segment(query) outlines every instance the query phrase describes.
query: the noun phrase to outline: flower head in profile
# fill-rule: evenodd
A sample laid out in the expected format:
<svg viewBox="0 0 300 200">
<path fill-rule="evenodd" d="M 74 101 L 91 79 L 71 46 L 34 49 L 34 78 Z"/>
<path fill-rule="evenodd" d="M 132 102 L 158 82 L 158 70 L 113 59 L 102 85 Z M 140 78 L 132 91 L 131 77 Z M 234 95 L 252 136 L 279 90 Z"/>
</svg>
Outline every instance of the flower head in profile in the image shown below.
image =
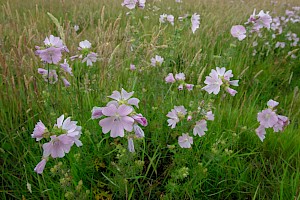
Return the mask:
<svg viewBox="0 0 300 200">
<path fill-rule="evenodd" d="M 134 118 L 128 116 L 133 110 L 132 106 L 128 106 L 123 104 L 118 107 L 116 105 L 112 104 L 108 106 L 103 108 L 102 111 L 103 115 L 108 117 L 101 120 L 100 120 L 99 124 L 102 128 L 102 131 L 104 134 L 110 132 L 110 136 L 114 138 L 120 136 L 120 137 L 124 137 L 124 130 L 131 132 L 133 129 Z"/>
<path fill-rule="evenodd" d="M 185 106 L 174 106 L 174 110 L 173 108 L 167 115 L 170 119 L 167 120 L 168 124 L 169 127 L 170 125 L 172 129 L 175 128 L 177 123 L 184 118 L 187 113 L 187 110 L 183 107 Z"/>
<path fill-rule="evenodd" d="M 64 63 L 60 64 L 60 66 L 64 71 L 72 76 L 73 76 L 72 72 L 72 68 L 70 66 L 67 61 L 67 59 L 64 59 Z"/>
<path fill-rule="evenodd" d="M 43 123 L 40 120 L 35 126 L 33 133 L 31 136 L 33 137 L 31 138 L 36 138 L 36 141 L 40 141 L 43 137 L 44 133 L 48 132 L 47 131 L 47 129 Z"/>
<path fill-rule="evenodd" d="M 176 81 L 174 77 L 173 73 L 169 73 L 167 77 L 165 79 L 166 82 L 169 83 L 174 83 Z"/>
<path fill-rule="evenodd" d="M 236 38 L 238 38 L 239 42 L 240 41 L 246 38 L 246 30 L 244 26 L 240 25 L 234 25 L 236 26 L 232 26 L 231 31 L 230 31 L 232 36 Z"/>
<path fill-rule="evenodd" d="M 178 144 L 179 144 L 181 148 L 191 148 L 191 146 L 193 143 L 193 137 L 190 137 L 188 133 L 184 134 L 183 132 L 182 136 L 179 136 L 178 140 Z"/>
<path fill-rule="evenodd" d="M 111 101 L 108 103 L 115 103 L 120 104 L 133 105 L 137 107 L 137 108 L 139 107 L 138 104 L 140 101 L 139 99 L 135 98 L 131 98 L 134 93 L 135 92 L 128 92 L 122 88 L 121 93 L 118 91 L 113 91 L 112 95 L 108 96 L 108 97 L 113 99 L 116 101 Z"/>
<path fill-rule="evenodd" d="M 195 31 L 199 28 L 200 22 L 200 15 L 196 13 L 194 13 L 191 18 L 192 28 L 192 32 L 195 33 Z"/>
</svg>

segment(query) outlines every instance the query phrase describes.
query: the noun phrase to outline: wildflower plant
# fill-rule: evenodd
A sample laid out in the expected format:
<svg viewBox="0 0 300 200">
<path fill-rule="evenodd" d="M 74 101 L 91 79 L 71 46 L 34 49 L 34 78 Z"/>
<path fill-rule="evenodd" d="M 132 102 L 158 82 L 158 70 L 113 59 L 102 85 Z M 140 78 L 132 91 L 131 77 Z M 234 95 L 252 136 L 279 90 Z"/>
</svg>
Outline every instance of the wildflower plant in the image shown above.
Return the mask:
<svg viewBox="0 0 300 200">
<path fill-rule="evenodd" d="M 131 98 L 134 92 L 129 92 L 129 93 L 122 88 L 121 92 L 115 91 L 108 97 L 114 100 L 109 101 L 105 107 L 94 107 L 92 110 L 92 119 L 96 119 L 103 118 L 99 122 L 99 124 L 102 128 L 102 132 L 105 134 L 110 132 L 110 136 L 114 138 L 119 137 L 126 137 L 128 140 L 128 149 L 131 153 L 135 151 L 134 146 L 133 139 L 142 138 L 144 137 L 144 132 L 140 126 L 144 126 L 144 127 L 148 125 L 147 119 L 141 114 L 136 112 L 135 109 L 139 107 L 138 104 L 140 100 L 136 98 Z M 130 133 L 134 131 L 134 134 Z"/>
<path fill-rule="evenodd" d="M 45 138 L 49 142 L 44 143 L 42 147 L 43 147 L 43 154 L 42 159 L 37 165 L 34 170 L 35 172 L 39 174 L 43 173 L 46 163 L 50 158 L 62 158 L 66 154 L 70 152 L 71 148 L 74 144 L 78 147 L 83 145 L 81 141 L 79 140 L 82 134 L 81 130 L 81 126 L 77 126 L 77 121 L 71 121 L 71 118 L 69 117 L 64 120 L 64 115 L 61 115 L 57 120 L 57 122 L 52 129 L 49 129 L 40 121 L 36 124 L 33 132 L 31 136 L 33 138 L 37 140 L 35 141 L 40 141 Z"/>
<path fill-rule="evenodd" d="M 63 59 L 63 53 L 67 53 L 69 52 L 68 48 L 64 45 L 62 39 L 61 41 L 60 37 L 56 37 L 52 35 L 49 35 L 51 36 L 45 38 L 44 42 L 44 46 L 36 46 L 36 55 L 39 56 L 44 66 L 44 68 L 38 68 L 38 73 L 42 75 L 42 76 L 46 83 L 54 84 L 58 81 L 59 77 L 60 77 L 66 87 L 70 87 L 70 82 L 68 81 L 66 77 L 69 76 L 73 76 L 72 71 L 72 69 L 68 63 L 67 58 Z"/>
<path fill-rule="evenodd" d="M 280 103 L 270 99 L 267 103 L 268 107 L 257 114 L 257 119 L 260 124 L 259 126 L 255 131 L 257 135 L 262 142 L 265 138 L 266 131 L 265 129 L 269 128 L 273 128 L 273 131 L 276 132 L 282 132 L 285 128 L 290 122 L 287 116 L 280 115 L 276 113 L 278 111 L 274 108 Z"/>
</svg>

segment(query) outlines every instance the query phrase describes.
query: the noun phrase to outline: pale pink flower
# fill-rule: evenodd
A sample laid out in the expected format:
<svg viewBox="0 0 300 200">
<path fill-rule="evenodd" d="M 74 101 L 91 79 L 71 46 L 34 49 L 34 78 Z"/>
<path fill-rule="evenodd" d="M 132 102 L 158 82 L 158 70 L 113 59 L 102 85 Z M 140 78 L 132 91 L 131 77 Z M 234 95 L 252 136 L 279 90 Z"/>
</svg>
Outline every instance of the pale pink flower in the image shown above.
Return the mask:
<svg viewBox="0 0 300 200">
<path fill-rule="evenodd" d="M 246 30 L 244 26 L 240 25 L 234 25 L 236 26 L 232 26 L 231 31 L 231 35 L 234 37 L 238 38 L 239 42 L 240 41 L 246 38 Z"/>
<path fill-rule="evenodd" d="M 97 56 L 98 56 L 96 53 L 92 52 L 88 54 L 82 61 L 82 63 L 86 62 L 87 64 L 87 66 L 92 66 L 94 62 L 98 61 L 97 60 Z"/>
<path fill-rule="evenodd" d="M 130 64 L 130 70 L 134 71 L 136 68 L 134 64 Z"/>
<path fill-rule="evenodd" d="M 205 116 L 207 120 L 213 121 L 214 119 L 214 113 L 213 115 L 212 111 L 208 111 L 210 112 L 207 112 Z"/>
<path fill-rule="evenodd" d="M 47 157 L 51 155 L 54 158 L 60 157 L 61 158 L 65 156 L 65 153 L 69 153 L 70 149 L 74 143 L 74 142 L 71 137 L 70 137 L 65 134 L 61 134 L 63 135 L 59 135 L 58 137 L 55 135 L 50 136 L 51 140 L 50 142 L 43 144 L 43 151 L 44 149 L 43 156 L 46 157 Z"/>
<path fill-rule="evenodd" d="M 76 33 L 79 29 L 79 26 L 78 25 L 74 25 L 74 30 Z"/>
<path fill-rule="evenodd" d="M 211 93 L 218 94 L 220 91 L 220 87 L 223 83 L 221 79 L 219 77 L 217 73 L 218 72 L 213 69 L 211 73 L 210 72 L 210 76 L 206 76 L 206 78 L 204 82 L 204 83 L 208 85 L 202 88 L 203 89 L 209 93 L 210 95 Z"/>
<path fill-rule="evenodd" d="M 129 152 L 133 153 L 134 152 L 135 152 L 133 138 L 128 138 L 128 148 Z"/>
<path fill-rule="evenodd" d="M 65 87 L 69 87 L 71 85 L 69 81 L 65 78 L 62 78 L 63 82 L 65 86 Z"/>
<path fill-rule="evenodd" d="M 266 128 L 272 127 L 277 123 L 278 119 L 278 118 L 275 112 L 268 108 L 268 109 L 263 110 L 263 111 L 258 113 L 257 118 L 257 119 L 260 123 L 262 125 Z"/>
<path fill-rule="evenodd" d="M 168 15 L 166 14 L 162 14 L 161 16 L 160 14 L 159 22 L 161 23 L 165 23 Z"/>
<path fill-rule="evenodd" d="M 277 102 L 271 99 L 271 101 L 270 99 L 267 103 L 267 106 L 270 108 L 275 108 L 278 104 L 279 106 L 279 102 Z"/>
<path fill-rule="evenodd" d="M 166 116 L 170 118 L 170 119 L 167 120 L 168 124 L 169 127 L 170 125 L 172 129 L 176 127 L 176 125 L 180 120 L 181 118 L 182 120 L 187 113 L 187 110 L 183 107 L 185 106 L 174 106 L 174 110 L 173 108 Z"/>
<path fill-rule="evenodd" d="M 138 7 L 144 9 L 146 2 L 146 0 L 138 0 Z"/>
<path fill-rule="evenodd" d="M 277 123 L 273 126 L 274 133 L 275 132 L 283 131 L 285 127 L 289 124 L 289 120 L 288 117 L 280 115 L 277 115 L 278 119 Z"/>
<path fill-rule="evenodd" d="M 62 115 L 57 119 L 57 122 L 54 126 L 61 129 L 65 131 L 66 135 L 76 144 L 77 147 L 82 146 L 82 142 L 79 139 L 81 135 L 81 126 L 77 126 L 77 121 L 71 121 L 71 119 L 69 116 L 68 118 L 64 120 L 64 115 Z"/>
<path fill-rule="evenodd" d="M 102 111 L 103 115 L 108 116 L 107 118 L 100 120 L 99 124 L 102 128 L 102 132 L 105 134 L 111 131 L 110 136 L 114 138 L 120 136 L 120 137 L 124 137 L 124 129 L 129 132 L 131 132 L 133 128 L 134 119 L 128 116 L 133 110 L 133 108 L 129 106 L 123 104 L 118 107 L 117 107 L 113 104 L 103 108 Z"/>
<path fill-rule="evenodd" d="M 143 126 L 147 126 L 148 124 L 147 119 L 145 117 L 144 118 L 142 114 L 135 114 L 137 115 L 133 115 L 132 117 L 135 121 Z"/>
<path fill-rule="evenodd" d="M 194 13 L 191 18 L 192 26 L 192 32 L 195 33 L 195 31 L 199 28 L 200 22 L 200 15 L 199 15 L 196 13 Z"/>
<path fill-rule="evenodd" d="M 232 96 L 236 96 L 234 95 L 238 92 L 237 91 L 229 87 L 226 87 L 225 90 Z"/>
<path fill-rule="evenodd" d="M 174 25 L 174 16 L 172 15 L 167 15 L 167 21 L 171 23 L 171 25 Z"/>
<path fill-rule="evenodd" d="M 136 3 L 139 1 L 137 0 L 124 0 L 124 2 L 120 5 L 125 6 L 129 9 L 134 9 L 136 5 Z"/>
<path fill-rule="evenodd" d="M 262 141 L 262 143 L 265 138 L 266 130 L 265 132 L 265 127 L 262 125 L 260 125 L 255 131 L 257 135 L 260 139 Z"/>
<path fill-rule="evenodd" d="M 91 119 L 97 119 L 103 116 L 102 109 L 104 108 L 100 107 L 93 107 L 92 111 L 90 112 L 92 112 L 92 116 Z"/>
<path fill-rule="evenodd" d="M 161 56 L 156 55 L 154 58 L 151 58 L 151 66 L 155 67 L 155 66 L 159 65 L 157 66 L 161 66 L 164 60 Z"/>
<path fill-rule="evenodd" d="M 181 148 L 191 148 L 191 146 L 193 143 L 193 138 L 189 136 L 189 134 L 188 133 L 184 134 L 183 132 L 182 136 L 179 136 L 178 139 L 178 144 L 179 144 Z"/>
<path fill-rule="evenodd" d="M 68 73 L 72 76 L 73 74 L 72 73 L 72 69 L 69 65 L 66 59 L 64 59 L 64 63 L 60 64 L 60 66 L 64 71 Z"/>
<path fill-rule="evenodd" d="M 35 125 L 35 127 L 33 133 L 31 136 L 32 138 L 36 138 L 36 141 L 40 141 L 43 137 L 43 135 L 47 130 L 47 129 L 44 124 L 40 121 Z"/>
<path fill-rule="evenodd" d="M 254 27 L 252 27 L 256 30 L 260 30 L 259 29 L 264 27 L 268 29 L 270 29 L 270 26 L 272 22 L 272 17 L 268 14 L 269 12 L 264 13 L 264 12 L 262 9 L 257 16 L 258 18 L 255 22 Z"/>
<path fill-rule="evenodd" d="M 36 166 L 34 169 L 35 172 L 39 174 L 42 174 L 46 164 L 47 160 L 46 159 L 42 159 Z"/>
<path fill-rule="evenodd" d="M 62 50 L 61 48 L 57 48 L 53 46 L 50 47 L 45 49 L 37 50 L 36 53 L 41 59 L 43 61 L 50 64 L 58 64 L 62 57 Z"/>
<path fill-rule="evenodd" d="M 209 130 L 207 128 L 207 124 L 206 120 L 199 120 L 201 121 L 197 121 L 195 126 L 193 130 L 193 134 L 196 136 L 197 135 L 201 136 L 200 137 L 205 135 L 205 131 Z"/>
<path fill-rule="evenodd" d="M 87 40 L 83 40 L 85 41 L 81 41 L 79 44 L 79 47 L 82 49 L 87 49 L 91 48 L 91 43 Z"/>
<path fill-rule="evenodd" d="M 56 37 L 52 35 L 50 35 L 48 39 L 48 37 L 45 38 L 44 43 L 46 46 L 51 47 L 62 48 L 64 47 L 63 42 L 59 37 Z"/>
<path fill-rule="evenodd" d="M 192 84 L 185 84 L 186 87 L 188 91 L 194 90 L 193 89 L 194 85 Z"/>
<path fill-rule="evenodd" d="M 173 75 L 173 73 L 169 73 L 167 77 L 165 79 L 166 82 L 169 83 L 174 83 L 176 81 Z"/>
<path fill-rule="evenodd" d="M 175 79 L 179 81 L 180 80 L 184 81 L 185 79 L 185 74 L 184 73 L 180 73 L 175 75 Z"/>
<path fill-rule="evenodd" d="M 143 138 L 144 136 L 144 131 L 136 124 L 134 124 L 133 127 L 133 129 L 137 138 Z"/>
<path fill-rule="evenodd" d="M 188 114 L 187 121 L 191 121 L 192 119 L 192 117 L 193 116 L 189 115 Z"/>
<path fill-rule="evenodd" d="M 140 101 L 139 99 L 135 98 L 130 98 L 134 93 L 133 91 L 128 93 L 129 92 L 125 91 L 122 87 L 121 93 L 118 91 L 113 91 L 112 95 L 107 97 L 114 99 L 115 100 L 117 101 L 112 101 L 109 103 L 116 102 L 120 104 L 125 104 L 123 103 L 127 104 L 137 106 L 135 107 L 139 108 L 138 104 Z"/>
</svg>

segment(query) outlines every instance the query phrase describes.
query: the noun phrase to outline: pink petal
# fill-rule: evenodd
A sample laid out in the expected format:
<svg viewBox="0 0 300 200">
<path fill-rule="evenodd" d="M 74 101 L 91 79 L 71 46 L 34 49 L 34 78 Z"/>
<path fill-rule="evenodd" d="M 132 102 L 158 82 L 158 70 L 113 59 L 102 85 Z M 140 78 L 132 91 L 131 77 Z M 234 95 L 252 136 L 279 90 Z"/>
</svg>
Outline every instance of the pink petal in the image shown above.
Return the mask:
<svg viewBox="0 0 300 200">
<path fill-rule="evenodd" d="M 117 108 L 114 104 L 112 104 L 106 107 L 104 107 L 102 111 L 103 115 L 108 116 L 115 116 L 116 113 L 118 109 Z"/>
<path fill-rule="evenodd" d="M 124 105 L 119 106 L 118 111 L 116 112 L 118 112 L 120 116 L 125 116 L 129 114 L 133 111 L 133 108 L 129 106 L 122 104 Z"/>
<path fill-rule="evenodd" d="M 136 98 L 132 98 L 128 100 L 128 104 L 136 106 L 138 108 L 139 108 L 138 104 L 140 101 L 140 100 Z"/>
<path fill-rule="evenodd" d="M 134 93 L 135 92 L 131 92 L 129 93 L 122 88 L 121 93 L 121 95 L 124 100 L 128 100 Z"/>
<path fill-rule="evenodd" d="M 110 117 L 100 120 L 99 124 L 102 128 L 102 132 L 105 134 L 109 132 L 112 128 L 114 124 L 114 119 L 113 117 Z"/>
</svg>

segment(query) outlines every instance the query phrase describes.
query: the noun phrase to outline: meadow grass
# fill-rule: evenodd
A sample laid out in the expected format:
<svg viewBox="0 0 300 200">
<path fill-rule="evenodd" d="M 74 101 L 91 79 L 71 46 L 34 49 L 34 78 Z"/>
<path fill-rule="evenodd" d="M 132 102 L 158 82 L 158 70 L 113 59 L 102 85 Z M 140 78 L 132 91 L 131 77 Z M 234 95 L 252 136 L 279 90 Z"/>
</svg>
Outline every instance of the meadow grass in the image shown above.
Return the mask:
<svg viewBox="0 0 300 200">
<path fill-rule="evenodd" d="M 121 0 L 106 1 L 86 0 L 60 1 L 56 0 L 42 1 L 15 0 L 5 1 L 0 0 L 1 9 L 0 18 L 0 164 L 1 175 L 0 199 L 189 199 L 300 199 L 300 150 L 299 119 L 300 115 L 299 80 L 300 73 L 299 58 L 293 60 L 284 54 L 273 51 L 252 56 L 252 43 L 257 38 L 248 38 L 241 43 L 230 35 L 231 26 L 245 22 L 254 9 L 261 10 L 268 10 L 279 15 L 292 6 L 298 6 L 295 1 L 279 1 L 275 6 L 269 1 L 201 1 L 183 0 L 183 4 L 178 4 L 173 0 L 147 2 L 145 10 L 136 10 L 134 17 L 125 15 L 129 10 L 121 6 Z M 91 120 L 91 109 L 95 106 L 104 106 L 111 92 L 122 88 L 135 92 L 135 96 L 141 100 L 139 110 L 148 120 L 149 125 L 145 129 L 145 138 L 137 141 L 134 155 L 127 151 L 126 143 L 120 138 L 115 139 L 103 134 L 97 120 Z M 66 41 L 72 55 L 76 54 L 78 42 L 88 39 L 101 59 L 92 67 L 88 67 L 78 61 L 72 65 L 74 75 L 69 88 L 65 88 L 61 82 L 49 86 L 37 72 L 37 68 L 42 66 L 39 58 L 34 53 L 36 45 L 41 45 L 45 37 L 51 34 L 59 36 L 57 28 L 46 13 L 49 12 L 55 16 L 63 27 Z M 46 126 L 50 126 L 62 114 L 73 117 L 83 129 L 81 148 L 74 148 L 65 158 L 50 160 L 41 176 L 32 170 L 40 160 L 42 153 L 42 146 L 30 137 L 37 120 L 42 120 Z M 204 137 L 194 139 L 194 143 L 191 149 L 181 149 L 178 145 L 174 148 L 167 146 L 177 144 L 177 137 L 184 132 L 193 132 L 186 128 L 172 130 L 168 127 L 166 114 L 176 105 L 195 106 L 204 99 L 213 102 L 214 108 L 215 120 L 208 123 L 208 131 Z M 236 96 L 232 97 L 223 93 L 213 96 L 196 87 L 192 92 L 185 91 L 179 92 L 176 87 L 166 84 L 164 80 L 168 73 L 184 72 L 189 82 L 203 86 L 204 79 L 217 66 L 231 69 L 240 82 Z M 266 103 L 270 98 L 280 102 L 278 111 L 289 117 L 291 124 L 281 133 L 274 133 L 268 130 L 264 143 L 260 141 L 254 131 L 258 127 L 257 113 L 266 107 Z M 171 25 L 160 25 L 158 21 L 160 14 L 167 13 L 179 16 L 196 13 L 201 15 L 200 28 L 193 35 L 189 26 L 178 34 Z M 161 67 L 149 68 L 150 59 L 157 54 L 166 59 Z M 142 68 L 142 72 L 128 70 L 131 62 Z M 289 28 L 296 33 L 300 33 L 299 24 Z M 155 6 L 161 10 L 153 12 L 146 8 Z M 77 34 L 73 29 L 75 23 L 81 27 Z M 130 51 L 130 45 L 135 45 L 135 52 Z M 56 164 L 59 170 L 53 169 Z"/>
</svg>

